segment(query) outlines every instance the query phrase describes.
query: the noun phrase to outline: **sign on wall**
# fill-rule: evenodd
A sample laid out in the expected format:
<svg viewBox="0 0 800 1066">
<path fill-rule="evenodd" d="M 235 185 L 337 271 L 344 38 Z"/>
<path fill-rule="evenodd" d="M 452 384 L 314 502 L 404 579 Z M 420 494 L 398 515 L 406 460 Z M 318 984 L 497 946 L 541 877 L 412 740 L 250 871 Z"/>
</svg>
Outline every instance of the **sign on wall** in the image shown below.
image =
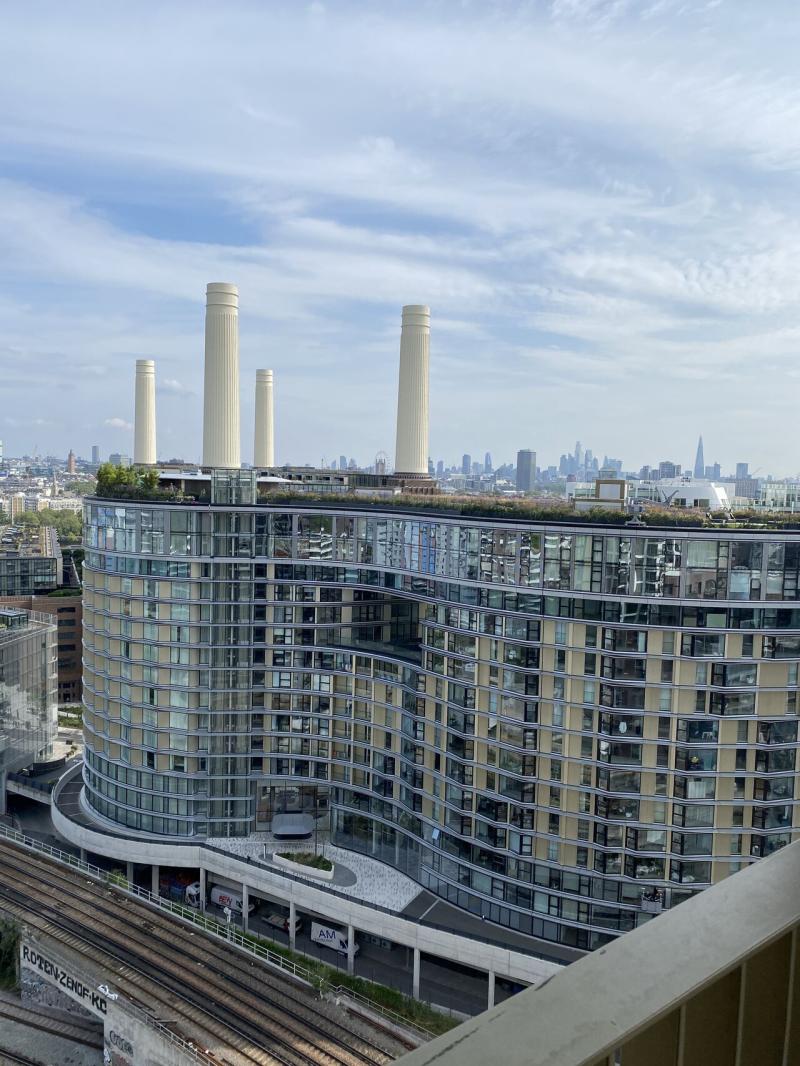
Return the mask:
<svg viewBox="0 0 800 1066">
<path fill-rule="evenodd" d="M 20 966 L 39 974 L 96 1016 L 102 1019 L 106 1016 L 108 1009 L 108 1002 L 105 995 L 79 975 L 50 957 L 35 946 L 21 941 L 20 950 Z"/>
</svg>

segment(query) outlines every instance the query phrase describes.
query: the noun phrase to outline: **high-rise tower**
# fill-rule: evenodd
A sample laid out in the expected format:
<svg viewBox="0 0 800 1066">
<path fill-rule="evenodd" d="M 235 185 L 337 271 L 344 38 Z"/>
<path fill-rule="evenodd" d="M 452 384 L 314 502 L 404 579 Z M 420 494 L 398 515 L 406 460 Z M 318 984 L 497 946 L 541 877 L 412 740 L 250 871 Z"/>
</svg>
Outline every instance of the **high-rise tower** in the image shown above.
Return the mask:
<svg viewBox="0 0 800 1066">
<path fill-rule="evenodd" d="M 236 468 L 241 467 L 240 439 L 239 352 L 238 317 L 238 288 L 230 283 L 209 283 L 207 288 L 205 339 L 203 454 L 203 465 L 207 467 Z"/>
<path fill-rule="evenodd" d="M 156 463 L 156 424 L 155 401 L 155 361 L 147 359 L 138 359 L 136 363 L 135 391 L 134 438 L 134 463 L 139 464 L 152 465 Z"/>
<path fill-rule="evenodd" d="M 536 453 L 528 449 L 524 449 L 517 452 L 516 475 L 516 487 L 518 491 L 528 492 L 532 490 L 535 482 L 536 464 Z"/>
<path fill-rule="evenodd" d="M 429 362 L 430 308 L 424 305 L 405 305 L 402 310 L 402 315 L 395 460 L 395 472 L 403 474 L 427 475 L 429 428 Z"/>
<path fill-rule="evenodd" d="M 693 474 L 694 473 L 694 478 L 703 479 L 705 475 L 704 452 L 702 435 L 700 435 L 698 442 Z"/>
</svg>

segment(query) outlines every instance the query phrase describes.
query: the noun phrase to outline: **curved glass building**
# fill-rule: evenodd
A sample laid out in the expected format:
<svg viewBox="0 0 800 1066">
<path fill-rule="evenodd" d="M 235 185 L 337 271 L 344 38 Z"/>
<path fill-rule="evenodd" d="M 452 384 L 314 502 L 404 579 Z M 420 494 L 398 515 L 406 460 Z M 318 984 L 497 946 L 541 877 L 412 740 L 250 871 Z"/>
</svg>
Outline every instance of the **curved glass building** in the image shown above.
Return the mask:
<svg viewBox="0 0 800 1066">
<path fill-rule="evenodd" d="M 334 842 L 376 856 L 462 908 L 527 934 L 580 949 L 593 947 L 788 842 L 798 831 L 796 784 L 800 647 L 800 533 L 524 522 L 404 509 L 374 501 L 270 503 L 254 471 L 208 474 L 194 485 L 194 502 L 87 499 L 85 511 L 84 673 L 86 754 L 84 802 L 100 821 L 156 837 L 197 838 L 245 835 L 269 826 L 276 811 L 328 811 Z"/>
</svg>

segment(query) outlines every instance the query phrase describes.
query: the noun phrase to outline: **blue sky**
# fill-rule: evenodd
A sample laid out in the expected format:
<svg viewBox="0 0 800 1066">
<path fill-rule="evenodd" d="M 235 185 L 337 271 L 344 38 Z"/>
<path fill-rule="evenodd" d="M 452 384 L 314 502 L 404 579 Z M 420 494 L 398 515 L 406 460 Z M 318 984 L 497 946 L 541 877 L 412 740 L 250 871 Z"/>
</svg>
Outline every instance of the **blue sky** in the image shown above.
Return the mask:
<svg viewBox="0 0 800 1066">
<path fill-rule="evenodd" d="M 729 0 L 542 0 L 538 2 L 254 2 L 250 3 L 64 4 L 9 5 L 4 11 L 0 57 L 0 433 L 7 451 L 130 450 L 134 360 L 157 360 L 159 454 L 195 459 L 200 449 L 204 290 L 207 280 L 233 280 L 241 290 L 243 457 L 252 455 L 252 393 L 256 367 L 276 370 L 277 460 L 315 463 L 345 452 L 367 463 L 378 450 L 393 452 L 400 307 L 426 301 L 432 308 L 431 454 L 449 461 L 491 450 L 496 464 L 528 446 L 550 463 L 580 439 L 632 466 L 667 458 L 688 464 L 702 431 L 707 459 L 794 475 L 800 468 L 793 432 L 800 385 L 800 215 L 800 80 L 796 68 L 800 13 L 792 0 L 746 3 Z"/>
</svg>

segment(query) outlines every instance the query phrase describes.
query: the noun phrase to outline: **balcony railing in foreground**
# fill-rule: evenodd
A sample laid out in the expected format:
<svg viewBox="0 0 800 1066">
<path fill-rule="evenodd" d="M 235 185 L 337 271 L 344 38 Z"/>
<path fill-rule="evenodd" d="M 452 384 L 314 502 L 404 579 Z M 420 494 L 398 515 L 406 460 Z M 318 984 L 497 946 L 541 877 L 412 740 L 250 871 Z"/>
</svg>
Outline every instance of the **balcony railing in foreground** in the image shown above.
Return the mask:
<svg viewBox="0 0 800 1066">
<path fill-rule="evenodd" d="M 521 993 L 401 1059 L 404 1066 L 591 1066 L 795 1066 L 800 1058 L 800 840 L 709 889 L 561 971 L 544 984 Z"/>
</svg>

